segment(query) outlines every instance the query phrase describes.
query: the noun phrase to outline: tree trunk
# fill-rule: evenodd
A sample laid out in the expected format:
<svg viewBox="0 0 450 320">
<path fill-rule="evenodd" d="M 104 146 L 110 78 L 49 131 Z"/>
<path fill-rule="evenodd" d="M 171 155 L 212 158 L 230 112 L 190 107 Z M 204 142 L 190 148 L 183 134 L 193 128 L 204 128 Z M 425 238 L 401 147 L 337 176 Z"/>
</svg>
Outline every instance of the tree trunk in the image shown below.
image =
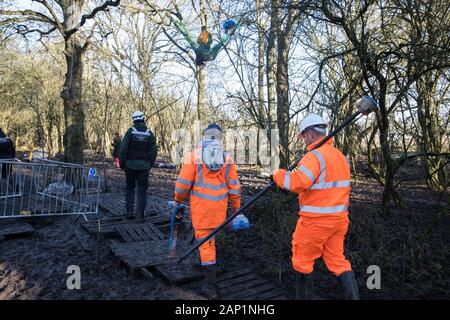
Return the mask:
<svg viewBox="0 0 450 320">
<path fill-rule="evenodd" d="M 65 132 L 63 140 L 64 142 L 64 160 L 67 162 L 82 164 L 84 159 L 83 152 L 85 143 L 84 130 L 84 112 L 82 104 L 82 86 L 83 64 L 83 57 L 85 48 L 82 47 L 79 37 L 75 33 L 69 38 L 65 38 L 65 54 L 67 71 L 65 77 L 65 81 L 61 95 L 64 101 Z M 64 15 L 66 30 L 70 30 L 76 27 L 81 18 L 81 12 L 84 2 L 83 0 L 72 0 L 65 10 Z"/>
<path fill-rule="evenodd" d="M 267 118 L 268 116 L 265 111 L 265 94 L 264 90 L 265 64 L 265 46 L 264 23 L 263 17 L 264 9 L 264 0 L 257 0 L 256 3 L 257 17 L 258 39 L 258 111 L 259 127 L 263 129 L 270 128 L 270 123 L 267 122 Z M 258 157 L 257 161 L 257 165 L 261 164 L 259 157 L 260 151 L 260 146 L 259 135 L 257 135 L 257 153 Z M 269 131 L 267 137 L 270 142 L 270 133 Z"/>
<path fill-rule="evenodd" d="M 197 67 L 197 82 L 198 86 L 197 88 L 198 92 L 197 109 L 197 120 L 201 121 L 202 117 L 202 113 L 203 115 L 205 111 L 205 94 L 206 88 L 205 84 L 206 80 L 206 74 L 205 65 L 202 65 Z"/>
<path fill-rule="evenodd" d="M 84 112 L 82 104 L 82 86 L 83 60 L 84 50 L 76 39 L 76 35 L 73 35 L 65 44 L 65 52 L 67 68 L 66 76 L 63 90 L 61 94 L 64 101 L 65 131 L 63 140 L 64 142 L 64 158 L 65 162 L 83 164 L 83 152 L 85 143 L 84 130 Z"/>
<path fill-rule="evenodd" d="M 387 87 L 386 83 L 380 81 L 379 106 L 380 113 L 379 122 L 379 137 L 384 167 L 384 185 L 382 197 L 382 214 L 386 216 L 390 216 L 390 202 L 393 198 L 399 206 L 400 204 L 400 199 L 396 193 L 395 194 L 394 185 L 395 163 L 391 157 L 388 139 L 389 129 L 389 124 L 388 113 L 386 107 L 386 101 Z"/>
<path fill-rule="evenodd" d="M 63 154 L 63 141 L 62 136 L 63 138 L 62 129 L 60 123 L 58 123 L 56 127 L 57 131 L 57 149 L 59 154 Z"/>
<path fill-rule="evenodd" d="M 198 92 L 197 109 L 197 120 L 201 121 L 202 114 L 204 114 L 205 110 L 205 103 L 206 97 L 205 99 L 206 93 L 205 94 L 206 86 L 205 84 L 206 80 L 206 73 L 205 64 L 197 67 L 197 82 L 198 86 L 197 88 Z M 202 30 L 207 27 L 207 19 L 205 11 L 204 2 L 203 0 L 200 0 L 199 5 L 199 12 Z"/>
<path fill-rule="evenodd" d="M 267 47 L 266 57 L 267 63 L 266 62 L 267 68 L 266 67 L 267 77 L 267 85 L 268 113 L 268 121 L 270 128 L 276 128 L 276 123 L 275 126 L 272 122 L 272 117 L 276 104 L 276 65 L 277 61 L 276 42 L 276 37 L 279 30 L 278 17 L 279 11 L 278 7 L 279 1 L 277 0 L 272 0 L 271 5 L 271 15 L 270 30 L 268 38 Z"/>
<path fill-rule="evenodd" d="M 270 29 L 267 42 L 266 53 L 267 92 L 267 119 L 268 127 L 272 130 L 278 128 L 277 121 L 272 120 L 276 111 L 276 65 L 277 61 L 276 40 L 279 29 L 278 14 L 279 16 L 279 0 L 272 0 L 271 3 Z M 276 163 L 272 163 L 272 168 L 280 168 L 279 157 L 276 157 Z M 278 146 L 273 146 L 270 138 L 271 144 L 271 150 L 279 150 Z M 268 136 L 272 133 L 268 131 Z"/>
<path fill-rule="evenodd" d="M 276 76 L 277 106 L 277 120 L 279 132 L 280 150 L 280 166 L 284 168 L 289 167 L 289 93 L 288 60 L 290 32 L 290 26 L 287 24 L 285 32 L 279 32 L 278 41 L 277 70 Z"/>
<path fill-rule="evenodd" d="M 426 74 L 417 81 L 417 92 L 418 96 L 417 101 L 417 115 L 420 128 L 420 137 L 418 143 L 419 151 L 423 153 L 440 153 L 442 148 L 441 144 L 442 136 L 441 132 L 445 132 L 444 130 L 440 130 L 441 127 L 439 113 L 433 98 L 436 94 L 436 89 L 437 79 L 434 79 L 433 74 Z M 424 160 L 424 168 L 427 175 L 427 184 L 435 190 L 442 192 L 447 183 L 447 176 L 444 168 L 442 168 L 443 163 L 443 159 L 439 157 L 426 157 Z"/>
<path fill-rule="evenodd" d="M 264 70 L 265 54 L 265 45 L 264 26 L 263 17 L 264 7 L 264 0 L 256 0 L 257 17 L 258 37 L 258 115 L 261 120 L 260 123 L 260 127 L 264 129 L 268 126 L 265 123 L 265 106 L 264 102 L 265 98 L 264 89 L 264 78 L 265 74 Z"/>
</svg>

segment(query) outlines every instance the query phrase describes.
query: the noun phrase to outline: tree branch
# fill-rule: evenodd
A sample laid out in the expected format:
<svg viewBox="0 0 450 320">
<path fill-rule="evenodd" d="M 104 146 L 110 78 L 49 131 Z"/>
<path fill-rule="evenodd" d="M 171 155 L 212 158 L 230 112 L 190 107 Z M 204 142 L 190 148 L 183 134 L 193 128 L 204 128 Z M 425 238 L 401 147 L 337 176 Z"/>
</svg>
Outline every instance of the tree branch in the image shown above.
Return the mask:
<svg viewBox="0 0 450 320">
<path fill-rule="evenodd" d="M 6 10 L 0 9 L 0 15 L 9 16 L 21 16 L 28 19 L 32 21 L 36 21 L 49 23 L 53 25 L 54 26 L 58 25 L 57 24 L 54 20 L 42 13 L 33 11 L 34 10 Z"/>
<path fill-rule="evenodd" d="M 64 36 L 65 36 L 66 41 L 77 31 L 85 24 L 87 20 L 92 19 L 93 19 L 98 12 L 104 11 L 108 11 L 110 6 L 111 7 L 117 7 L 120 3 L 121 0 L 109 0 L 104 2 L 101 6 L 95 8 L 90 14 L 86 14 L 82 16 L 80 23 L 74 28 L 65 32 Z"/>
<path fill-rule="evenodd" d="M 50 13 L 53 18 L 55 25 L 61 33 L 62 34 L 64 34 L 64 28 L 62 24 L 59 20 L 54 10 L 53 9 L 46 0 L 34 0 L 45 6 Z"/>
</svg>

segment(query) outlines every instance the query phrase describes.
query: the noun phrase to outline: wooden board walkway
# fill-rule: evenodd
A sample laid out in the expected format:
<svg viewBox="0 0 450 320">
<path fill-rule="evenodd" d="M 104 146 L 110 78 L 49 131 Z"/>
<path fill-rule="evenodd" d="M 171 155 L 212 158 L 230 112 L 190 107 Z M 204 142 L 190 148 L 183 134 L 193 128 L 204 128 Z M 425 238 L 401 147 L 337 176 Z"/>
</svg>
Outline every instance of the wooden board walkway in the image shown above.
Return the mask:
<svg viewBox="0 0 450 320">
<path fill-rule="evenodd" d="M 128 243 L 133 242 L 141 242 L 151 240 L 162 240 L 168 238 L 151 222 L 146 222 L 144 223 L 140 223 L 122 224 L 115 227 L 120 236 L 124 241 Z"/>
<path fill-rule="evenodd" d="M 218 284 L 217 284 L 220 300 L 285 300 L 286 297 L 282 290 L 278 288 L 270 281 L 262 278 L 256 274 L 252 269 L 245 268 L 218 274 L 217 278 Z M 201 284 L 187 285 L 185 287 L 197 293 L 201 294 Z"/>
<path fill-rule="evenodd" d="M 126 211 L 125 206 L 125 194 L 109 193 L 104 193 L 100 195 L 100 201 L 99 203 L 100 207 L 110 212 L 114 216 L 120 216 L 124 215 Z M 159 215 L 165 212 L 170 212 L 167 202 L 162 199 L 158 196 L 154 195 L 147 195 L 146 216 L 153 215 Z"/>
<path fill-rule="evenodd" d="M 82 224 L 83 228 L 88 232 L 92 234 L 100 234 L 106 236 L 113 236 L 118 234 L 117 228 L 122 225 L 133 224 L 137 223 L 135 221 L 126 219 L 126 217 L 122 216 L 121 217 L 103 218 L 90 220 Z M 169 226 L 170 222 L 170 218 L 167 216 L 152 216 L 146 218 L 144 224 L 151 223 L 158 228 L 165 228 Z"/>
<path fill-rule="evenodd" d="M 168 258 L 168 239 L 158 240 L 126 243 L 115 242 L 111 244 L 111 248 L 114 255 L 131 267 L 135 268 L 144 267 L 148 267 L 170 263 L 172 263 L 177 260 Z M 177 252 L 185 252 L 189 247 L 188 243 L 177 243 Z M 189 257 L 186 261 L 190 261 Z"/>
<path fill-rule="evenodd" d="M 26 223 L 15 223 L 11 224 L 4 224 L 0 225 L 0 237 L 1 239 L 13 236 L 24 235 L 29 234 L 35 231 L 35 230 L 30 224 Z"/>
<path fill-rule="evenodd" d="M 158 290 L 154 295 L 154 298 L 158 300 L 206 300 L 206 298 L 190 290 L 187 290 L 178 286 L 171 286 L 171 287 L 163 289 Z"/>
<path fill-rule="evenodd" d="M 168 256 L 168 239 L 156 240 L 139 242 L 121 243 L 115 242 L 111 243 L 111 249 L 114 255 L 131 270 L 139 270 L 144 273 L 144 276 L 156 273 L 170 283 L 181 283 L 201 279 L 203 274 L 193 266 L 195 259 L 194 254 L 189 257 L 180 264 L 176 263 L 176 259 L 170 259 Z M 181 253 L 185 252 L 189 249 L 190 245 L 187 241 L 181 242 L 177 243 L 177 252 Z"/>
<path fill-rule="evenodd" d="M 151 278 L 158 276 L 173 285 L 170 290 L 164 290 L 154 298 L 167 299 L 186 299 L 187 293 L 195 299 L 203 298 L 201 291 L 201 287 L 203 280 L 203 273 L 193 266 L 197 258 L 194 254 L 190 256 L 181 263 L 177 263 L 177 260 L 168 258 L 168 237 L 167 228 L 170 223 L 170 215 L 160 215 L 169 209 L 161 198 L 148 200 L 159 205 L 152 204 L 153 211 L 157 207 L 157 215 L 147 218 L 144 224 L 126 220 L 123 216 L 125 206 L 123 195 L 103 195 L 101 205 L 107 210 L 115 212 L 116 217 L 101 219 L 99 232 L 98 227 L 98 221 L 94 219 L 83 224 L 84 228 L 92 233 L 115 234 L 121 241 L 109 241 L 112 253 L 127 267 L 130 273 L 141 273 L 144 277 Z M 253 270 L 246 268 L 238 270 L 226 271 L 222 270 L 218 272 L 218 289 L 221 300 L 261 300 L 286 299 L 285 293 L 272 282 L 261 277 Z M 191 246 L 188 239 L 188 232 L 182 232 L 182 237 L 177 244 L 178 256 L 187 251 Z M 160 231 L 165 228 L 165 232 Z"/>
</svg>

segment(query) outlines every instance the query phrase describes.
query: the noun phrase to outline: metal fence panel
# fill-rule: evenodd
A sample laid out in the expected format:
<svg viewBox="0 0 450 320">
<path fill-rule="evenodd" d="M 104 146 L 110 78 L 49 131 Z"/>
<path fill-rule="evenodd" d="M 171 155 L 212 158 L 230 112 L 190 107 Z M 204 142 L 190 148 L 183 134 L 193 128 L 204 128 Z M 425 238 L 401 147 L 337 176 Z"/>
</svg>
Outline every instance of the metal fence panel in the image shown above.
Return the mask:
<svg viewBox="0 0 450 320">
<path fill-rule="evenodd" d="M 82 215 L 86 218 L 86 214 L 98 214 L 99 195 L 101 188 L 101 178 L 96 170 L 79 165 L 42 159 L 31 162 L 22 162 L 15 160 L 0 160 L 0 218 L 14 218 L 36 216 L 75 215 Z"/>
</svg>

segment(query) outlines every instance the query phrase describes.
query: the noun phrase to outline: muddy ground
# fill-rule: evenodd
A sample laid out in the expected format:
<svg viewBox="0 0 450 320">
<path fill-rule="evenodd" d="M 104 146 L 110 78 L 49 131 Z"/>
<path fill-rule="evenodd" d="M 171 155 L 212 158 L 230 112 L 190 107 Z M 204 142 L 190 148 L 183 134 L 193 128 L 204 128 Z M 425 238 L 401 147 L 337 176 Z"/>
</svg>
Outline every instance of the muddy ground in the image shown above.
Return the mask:
<svg viewBox="0 0 450 320">
<path fill-rule="evenodd" d="M 404 208 L 393 208 L 390 218 L 380 215 L 381 188 L 374 180 L 363 174 L 357 174 L 353 188 L 350 215 L 351 224 L 346 242 L 346 255 L 352 263 L 363 299 L 448 299 L 450 295 L 449 267 L 450 263 L 450 220 L 448 214 L 448 195 L 429 191 L 422 181 L 410 181 L 402 183 L 400 189 L 404 204 Z M 165 299 L 167 289 L 178 290 L 157 277 L 150 279 L 128 273 L 124 266 L 120 265 L 109 251 L 106 243 L 88 235 L 79 225 L 83 218 L 60 217 L 33 220 L 32 223 L 36 230 L 35 234 L 0 241 L 0 300 L 5 299 Z M 221 233 L 218 237 L 218 261 L 224 268 L 253 267 L 263 276 L 271 279 L 286 291 L 288 298 L 294 298 L 294 276 L 290 261 L 290 246 L 291 236 L 296 223 L 298 206 L 294 195 L 275 191 L 268 194 L 246 213 L 253 226 L 250 230 L 231 234 Z M 338 299 L 342 297 L 338 282 L 326 269 L 321 260 L 316 262 L 315 280 L 317 297 L 325 299 Z M 176 170 L 155 168 L 151 170 L 149 194 L 161 194 L 161 201 L 170 200 L 176 176 Z M 244 167 L 240 172 L 242 188 L 247 197 L 256 193 L 268 181 L 256 177 L 254 171 Z M 123 194 L 124 182 L 123 173 L 108 164 L 107 177 L 108 192 Z M 81 290 L 68 290 L 66 285 L 67 277 L 66 270 L 69 265 L 79 265 L 81 270 Z M 369 275 L 365 272 L 370 265 L 378 265 L 381 271 L 381 290 L 369 290 L 365 284 Z M 179 297 L 188 299 L 193 297 L 180 295 Z"/>
</svg>

